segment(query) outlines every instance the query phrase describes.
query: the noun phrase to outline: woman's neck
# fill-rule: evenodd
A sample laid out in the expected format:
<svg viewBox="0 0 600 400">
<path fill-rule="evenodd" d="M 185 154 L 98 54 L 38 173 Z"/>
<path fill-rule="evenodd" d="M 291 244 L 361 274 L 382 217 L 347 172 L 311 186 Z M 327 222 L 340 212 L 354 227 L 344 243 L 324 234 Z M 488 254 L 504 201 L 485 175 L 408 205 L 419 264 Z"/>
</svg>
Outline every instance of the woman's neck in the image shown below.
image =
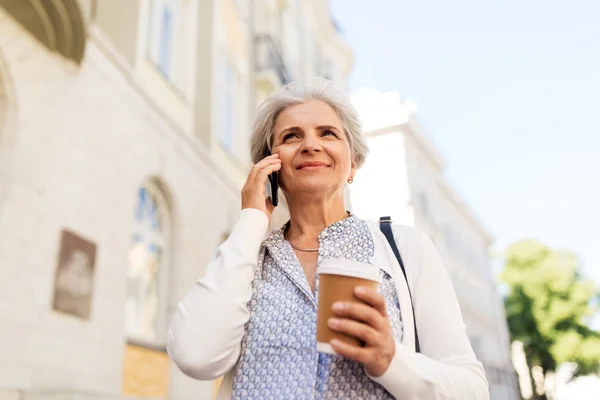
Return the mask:
<svg viewBox="0 0 600 400">
<path fill-rule="evenodd" d="M 318 235 L 328 226 L 347 217 L 348 214 L 345 208 L 344 200 L 343 196 L 337 196 L 332 199 L 287 199 L 290 215 L 290 222 L 286 236 L 288 240 L 299 246 L 314 247 L 318 247 Z"/>
</svg>

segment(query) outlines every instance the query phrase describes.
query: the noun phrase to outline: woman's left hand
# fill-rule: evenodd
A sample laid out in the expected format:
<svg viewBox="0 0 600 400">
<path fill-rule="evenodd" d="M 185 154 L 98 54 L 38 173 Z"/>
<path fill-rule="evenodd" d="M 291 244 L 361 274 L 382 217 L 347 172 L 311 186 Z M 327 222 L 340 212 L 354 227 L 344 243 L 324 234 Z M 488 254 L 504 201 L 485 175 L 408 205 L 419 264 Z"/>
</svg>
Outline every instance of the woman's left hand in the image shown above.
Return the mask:
<svg viewBox="0 0 600 400">
<path fill-rule="evenodd" d="M 329 320 L 329 327 L 333 330 L 355 337 L 364 342 L 364 347 L 346 344 L 334 339 L 331 343 L 334 350 L 339 354 L 362 364 L 370 376 L 377 377 L 383 375 L 388 368 L 395 354 L 395 343 L 390 322 L 387 313 L 384 297 L 374 289 L 366 287 L 356 287 L 355 296 L 366 304 L 343 302 L 333 304 L 333 311 L 336 317 Z"/>
</svg>

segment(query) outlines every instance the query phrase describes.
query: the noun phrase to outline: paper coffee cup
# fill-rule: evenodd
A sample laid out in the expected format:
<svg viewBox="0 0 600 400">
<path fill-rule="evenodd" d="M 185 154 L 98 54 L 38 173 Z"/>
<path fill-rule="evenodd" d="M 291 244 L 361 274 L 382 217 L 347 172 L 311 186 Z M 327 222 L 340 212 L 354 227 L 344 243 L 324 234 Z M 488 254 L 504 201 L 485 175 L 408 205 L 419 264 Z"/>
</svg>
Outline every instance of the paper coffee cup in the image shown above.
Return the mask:
<svg viewBox="0 0 600 400">
<path fill-rule="evenodd" d="M 336 302 L 350 302 L 363 303 L 354 296 L 354 289 L 358 286 L 377 288 L 380 283 L 380 269 L 371 264 L 349 260 L 337 259 L 328 259 L 323 261 L 316 271 L 319 277 L 319 285 L 317 319 L 317 351 L 332 354 L 336 354 L 329 342 L 334 338 L 348 344 L 361 345 L 360 340 L 356 338 L 331 330 L 328 325 L 328 320 L 335 316 L 331 306 Z"/>
</svg>

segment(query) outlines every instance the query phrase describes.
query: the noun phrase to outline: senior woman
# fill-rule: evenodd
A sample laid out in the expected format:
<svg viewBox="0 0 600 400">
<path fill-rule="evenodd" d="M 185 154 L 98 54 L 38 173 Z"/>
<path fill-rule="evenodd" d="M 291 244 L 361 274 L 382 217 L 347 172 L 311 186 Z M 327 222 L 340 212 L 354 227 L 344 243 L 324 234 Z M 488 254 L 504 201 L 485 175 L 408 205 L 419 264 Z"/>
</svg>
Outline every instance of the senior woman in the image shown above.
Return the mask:
<svg viewBox="0 0 600 400">
<path fill-rule="evenodd" d="M 389 244 L 376 223 L 363 220 L 347 211 L 344 202 L 344 186 L 353 181 L 356 170 L 364 163 L 367 151 L 356 112 L 345 95 L 322 78 L 306 85 L 290 84 L 271 94 L 260 107 L 251 140 L 252 159 L 255 163 L 242 190 L 242 212 L 230 236 L 220 247 L 217 256 L 208 266 L 206 274 L 179 304 L 168 333 L 168 353 L 184 374 L 200 380 L 211 380 L 224 376 L 218 396 L 223 399 L 437 399 L 484 400 L 489 398 L 486 377 L 470 346 L 454 290 L 433 244 L 427 236 L 414 228 L 394 225 L 393 233 L 406 268 L 406 281 Z M 318 352 L 316 345 L 316 307 L 319 288 L 316 268 L 325 259 L 343 259 L 372 264 L 380 268 L 381 284 L 378 290 L 358 287 L 355 294 L 365 305 L 333 304 L 334 318 L 328 321 L 332 329 L 362 339 L 362 347 L 331 341 L 336 355 Z M 289 207 L 290 219 L 282 228 L 266 234 L 274 207 L 265 194 L 268 175 L 278 171 L 281 188 Z M 416 351 L 415 326 L 418 332 L 420 352 Z"/>
</svg>

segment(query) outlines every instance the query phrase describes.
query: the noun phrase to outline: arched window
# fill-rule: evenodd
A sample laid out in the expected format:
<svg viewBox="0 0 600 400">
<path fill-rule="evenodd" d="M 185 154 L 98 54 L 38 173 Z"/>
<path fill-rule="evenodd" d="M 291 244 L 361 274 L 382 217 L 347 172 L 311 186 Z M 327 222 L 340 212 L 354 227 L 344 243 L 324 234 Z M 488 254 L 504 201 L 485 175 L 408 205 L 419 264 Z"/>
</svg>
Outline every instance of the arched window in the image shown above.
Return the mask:
<svg viewBox="0 0 600 400">
<path fill-rule="evenodd" d="M 127 289 L 125 311 L 125 329 L 128 338 L 133 340 L 151 344 L 164 344 L 167 319 L 167 288 L 168 284 L 167 261 L 170 228 L 169 211 L 165 196 L 153 182 L 147 182 L 138 189 L 135 211 L 131 246 L 129 253 L 127 271 Z"/>
</svg>

